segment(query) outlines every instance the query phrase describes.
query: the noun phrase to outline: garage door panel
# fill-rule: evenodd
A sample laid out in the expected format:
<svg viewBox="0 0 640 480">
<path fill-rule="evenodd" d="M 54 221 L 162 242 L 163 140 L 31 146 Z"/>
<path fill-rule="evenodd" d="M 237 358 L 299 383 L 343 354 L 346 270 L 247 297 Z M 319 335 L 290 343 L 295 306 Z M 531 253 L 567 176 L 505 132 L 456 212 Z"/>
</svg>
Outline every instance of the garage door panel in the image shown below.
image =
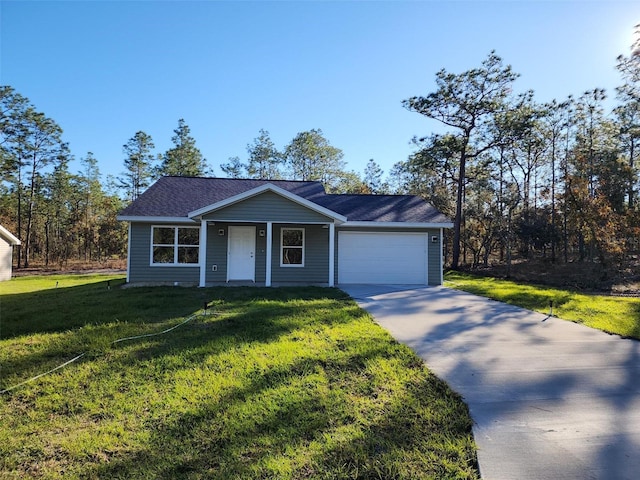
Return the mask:
<svg viewBox="0 0 640 480">
<path fill-rule="evenodd" d="M 338 283 L 357 283 L 426 284 L 427 274 L 427 262 L 426 258 L 427 240 L 426 234 L 404 233 L 375 233 L 339 232 L 338 265 Z"/>
</svg>

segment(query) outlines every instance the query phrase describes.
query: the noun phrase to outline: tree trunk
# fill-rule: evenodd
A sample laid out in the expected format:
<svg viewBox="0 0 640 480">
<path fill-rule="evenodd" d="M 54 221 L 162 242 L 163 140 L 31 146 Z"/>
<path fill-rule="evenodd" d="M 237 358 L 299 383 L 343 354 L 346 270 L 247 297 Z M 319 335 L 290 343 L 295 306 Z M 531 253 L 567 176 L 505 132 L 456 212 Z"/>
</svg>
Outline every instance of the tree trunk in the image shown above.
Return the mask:
<svg viewBox="0 0 640 480">
<path fill-rule="evenodd" d="M 50 254 L 50 222 L 48 219 L 45 223 L 45 266 L 49 266 Z"/>
<path fill-rule="evenodd" d="M 34 199 L 32 198 L 29 203 L 29 207 L 27 217 L 27 224 L 25 238 L 25 242 L 23 254 L 24 262 L 24 267 L 27 268 L 29 267 L 30 251 L 31 238 L 33 218 L 34 204 Z"/>
<path fill-rule="evenodd" d="M 18 166 L 18 178 L 16 191 L 17 195 L 17 234 L 18 238 L 22 239 L 22 185 L 21 180 L 22 178 L 21 159 L 19 159 Z M 17 269 L 20 269 L 22 266 L 22 244 L 18 244 L 16 249 L 17 251 Z"/>
<path fill-rule="evenodd" d="M 27 226 L 25 236 L 24 261 L 24 267 L 29 268 L 29 259 L 30 253 L 33 218 L 35 207 L 35 200 L 37 175 L 37 171 L 36 171 L 38 164 L 36 153 L 34 153 L 32 163 L 31 180 L 29 202 L 27 216 Z"/>
<path fill-rule="evenodd" d="M 564 263 L 568 264 L 568 196 L 570 187 L 568 183 L 569 175 L 569 131 L 567 130 L 565 142 L 563 172 L 563 190 L 564 188 L 563 197 L 563 249 Z"/>
<path fill-rule="evenodd" d="M 30 255 L 29 254 L 31 238 L 32 223 L 33 213 L 33 204 L 34 203 L 30 202 L 27 219 L 27 225 L 26 229 L 24 250 L 23 251 L 24 267 L 27 268 L 29 267 L 29 259 Z"/>
<path fill-rule="evenodd" d="M 551 250 L 551 260 L 554 265 L 556 262 L 556 240 L 555 236 L 556 218 L 555 192 L 556 176 L 556 136 L 554 131 L 552 141 L 551 164 L 552 175 L 551 188 L 551 223 L 552 227 Z"/>
<path fill-rule="evenodd" d="M 507 278 L 511 278 L 512 254 L 511 238 L 512 222 L 512 216 L 511 209 L 509 209 L 507 222 L 506 249 L 506 256 L 507 272 L 506 274 Z"/>
<path fill-rule="evenodd" d="M 629 186 L 628 195 L 628 205 L 630 210 L 633 210 L 635 206 L 635 201 L 634 182 L 635 178 L 634 165 L 634 158 L 635 142 L 633 138 L 631 138 L 630 147 L 629 164 L 631 172 L 631 178 Z"/>
<path fill-rule="evenodd" d="M 463 195 L 466 172 L 466 148 L 468 140 L 464 142 L 464 148 L 461 153 L 459 171 L 456 200 L 456 212 L 454 222 L 454 232 L 452 258 L 452 270 L 459 270 L 461 236 L 461 227 L 463 215 Z"/>
</svg>

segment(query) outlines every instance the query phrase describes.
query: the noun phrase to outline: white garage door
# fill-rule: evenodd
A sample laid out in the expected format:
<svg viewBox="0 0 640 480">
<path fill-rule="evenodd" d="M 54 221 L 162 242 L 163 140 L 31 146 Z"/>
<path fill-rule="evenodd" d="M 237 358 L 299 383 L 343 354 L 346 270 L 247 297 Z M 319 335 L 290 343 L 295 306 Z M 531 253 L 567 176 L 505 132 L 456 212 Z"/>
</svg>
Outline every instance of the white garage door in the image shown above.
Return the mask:
<svg viewBox="0 0 640 480">
<path fill-rule="evenodd" d="M 376 233 L 354 232 L 338 232 L 338 283 L 347 284 L 427 284 L 427 235 L 423 233 Z"/>
</svg>

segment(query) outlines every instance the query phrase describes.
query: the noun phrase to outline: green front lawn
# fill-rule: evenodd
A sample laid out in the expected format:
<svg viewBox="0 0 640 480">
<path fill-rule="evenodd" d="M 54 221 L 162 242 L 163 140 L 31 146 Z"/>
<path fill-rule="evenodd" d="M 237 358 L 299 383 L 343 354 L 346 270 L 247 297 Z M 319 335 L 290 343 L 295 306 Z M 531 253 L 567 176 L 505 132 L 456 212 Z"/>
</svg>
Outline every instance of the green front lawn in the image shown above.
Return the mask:
<svg viewBox="0 0 640 480">
<path fill-rule="evenodd" d="M 477 276 L 452 271 L 445 274 L 445 285 L 451 287 L 543 313 L 550 313 L 550 302 L 553 301 L 553 310 L 554 316 L 625 337 L 640 339 L 640 298 L 619 297 L 587 294 L 559 288 L 519 283 L 501 279 Z"/>
<path fill-rule="evenodd" d="M 0 391 L 86 351 L 85 357 L 71 365 L 0 396 L 0 478 L 76 478 L 347 479 L 478 479 L 470 416 L 461 398 L 431 374 L 415 354 L 396 342 L 340 290 L 323 288 L 113 288 L 124 280 L 109 276 L 112 288 L 108 290 L 105 277 L 18 278 L 0 286 Z M 201 310 L 205 303 L 216 315 L 200 316 L 167 334 L 111 344 L 117 338 L 166 330 Z"/>
</svg>

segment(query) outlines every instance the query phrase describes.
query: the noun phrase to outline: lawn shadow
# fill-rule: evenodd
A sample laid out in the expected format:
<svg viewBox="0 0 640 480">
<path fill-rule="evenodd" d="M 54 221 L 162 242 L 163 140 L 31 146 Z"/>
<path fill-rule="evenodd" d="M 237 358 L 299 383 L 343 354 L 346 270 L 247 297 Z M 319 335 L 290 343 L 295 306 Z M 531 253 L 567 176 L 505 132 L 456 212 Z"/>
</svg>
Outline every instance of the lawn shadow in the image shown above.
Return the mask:
<svg viewBox="0 0 640 480">
<path fill-rule="evenodd" d="M 241 335 L 239 342 L 268 341 L 290 330 L 294 325 L 286 320 L 301 309 L 294 301 L 322 300 L 341 301 L 348 299 L 341 291 L 335 289 L 286 287 L 270 289 L 243 287 L 192 288 L 168 287 L 115 288 L 107 289 L 107 282 L 4 296 L 3 301 L 2 340 L 6 343 L 0 366 L 4 378 L 25 379 L 49 370 L 84 352 L 90 353 L 85 360 L 112 353 L 110 360 L 124 364 L 169 355 L 178 350 L 191 351 L 195 361 L 204 344 L 208 346 L 210 339 Z M 192 322 L 165 335 L 127 341 L 112 345 L 116 339 L 136 335 L 157 333 L 175 325 L 204 308 L 206 303 L 211 317 L 196 317 Z M 266 306 L 257 308 L 255 303 L 268 298 Z M 129 352 L 123 357 L 117 355 L 118 349 Z M 35 341 L 28 336 L 33 334 L 39 335 Z M 219 319 L 216 314 L 226 315 Z"/>
<path fill-rule="evenodd" d="M 374 422 L 372 430 L 362 424 L 357 413 L 343 411 L 351 398 L 335 391 L 334 383 L 348 378 L 360 395 L 375 397 L 376 393 L 356 384 L 361 381 L 366 386 L 370 375 L 367 370 L 369 363 L 394 357 L 401 347 L 376 329 L 381 338 L 370 344 L 363 343 L 359 337 L 332 337 L 331 349 L 313 354 L 303 348 L 310 335 L 327 336 L 327 330 L 348 326 L 353 320 L 363 320 L 362 311 L 340 291 L 332 289 L 306 289 L 288 288 L 269 290 L 241 287 L 213 289 L 167 289 L 132 292 L 143 297 L 137 299 L 144 308 L 160 297 L 171 303 L 174 291 L 196 299 L 203 292 L 220 315 L 194 319 L 193 323 L 162 336 L 117 344 L 104 357 L 90 358 L 91 368 L 83 370 L 80 384 L 74 384 L 74 372 L 61 375 L 56 381 L 56 390 L 79 393 L 64 400 L 63 410 L 51 412 L 55 416 L 77 416 L 86 420 L 96 434 L 115 419 L 108 406 L 113 393 L 91 385 L 117 386 L 120 397 L 136 401 L 135 390 L 148 381 L 162 389 L 168 400 L 184 402 L 183 407 L 159 412 L 146 418 L 142 435 L 149 433 L 149 441 L 128 450 L 126 446 L 86 453 L 86 465 L 79 470 L 83 477 L 114 478 L 154 477 L 161 478 L 209 477 L 214 478 L 262 478 L 274 469 L 270 462 L 291 459 L 298 448 L 308 448 L 342 427 L 356 427 L 367 438 L 366 445 L 378 445 L 375 437 L 385 432 L 385 449 L 394 442 L 406 446 L 407 436 L 401 433 L 414 419 L 400 417 L 403 401 L 400 395 L 389 406 L 395 413 L 385 420 Z M 203 366 L 208 358 L 234 350 L 258 347 L 280 340 L 284 335 L 289 343 L 301 342 L 300 353 L 288 363 L 263 370 L 257 368 L 249 372 L 247 382 L 191 403 L 176 397 L 172 389 L 178 373 Z M 327 465 L 338 470 L 344 467 L 334 462 L 341 458 L 340 450 L 327 448 L 327 454 L 291 468 L 318 469 L 316 473 L 324 475 Z M 360 449 L 360 440 L 354 440 L 354 451 L 360 455 L 354 464 L 373 469 L 379 468 L 374 458 L 379 447 Z M 94 325 L 110 338 L 122 325 L 105 322 Z M 27 397 L 48 403 L 47 396 L 58 394 L 49 390 L 42 394 L 32 387 Z M 97 401 L 104 411 L 100 415 L 82 409 L 85 395 L 91 398 L 86 408 Z M 170 313 L 160 314 L 165 304 L 159 303 L 155 311 L 157 324 L 172 318 Z M 120 377 L 122 371 L 134 372 L 118 380 L 101 382 L 102 377 Z M 306 309 L 317 311 L 313 320 L 306 320 Z M 318 376 L 327 375 L 326 383 L 316 384 Z M 412 355 L 412 368 L 423 368 Z M 395 439 L 390 440 L 394 421 L 396 425 Z M 217 375 L 233 375 L 238 373 L 218 371 Z"/>
<path fill-rule="evenodd" d="M 2 295 L 2 321 L 0 325 L 0 339 L 4 340 L 31 334 L 64 332 L 88 325 L 99 325 L 118 321 L 134 323 L 152 323 L 183 315 L 201 307 L 204 296 L 196 289 L 180 289 L 173 287 L 161 287 L 133 289 L 121 289 L 122 282 L 104 281 L 95 283 L 63 288 L 54 288 L 32 292 L 6 295 Z"/>
<path fill-rule="evenodd" d="M 438 420 L 425 418 L 415 427 L 420 408 L 431 408 L 430 402 L 444 395 L 455 396 L 444 383 L 432 377 L 428 382 L 423 380 L 425 374 L 421 362 L 412 361 L 418 375 L 413 385 L 408 385 L 406 391 L 393 396 L 386 404 L 378 405 L 378 418 L 370 423 L 358 416 L 374 416 L 373 412 L 362 412 L 349 408 L 351 395 L 367 384 L 368 367 L 371 363 L 391 357 L 388 341 L 363 349 L 359 341 L 342 342 L 339 350 L 352 353 L 341 355 L 298 358 L 291 363 L 254 374 L 246 385 L 230 389 L 216 398 L 193 405 L 190 410 L 159 419 L 149 424 L 150 438 L 145 448 L 112 458 L 109 462 L 91 466 L 88 476 L 102 478 L 131 478 L 143 475 L 166 479 L 200 477 L 216 479 L 245 478 L 379 478 L 382 454 L 398 455 L 397 459 L 386 458 L 389 468 L 411 450 L 420 450 L 420 455 L 428 454 L 424 437 L 445 431 L 441 444 L 468 439 L 466 454 L 475 459 L 466 412 L 461 412 L 459 425 L 442 413 Z M 336 385 L 344 376 L 361 380 L 363 385 L 349 385 L 355 390 L 343 391 L 344 385 Z M 450 459 L 438 458 L 438 452 L 432 452 L 430 460 L 442 466 L 455 464 Z M 290 476 L 273 470 L 273 464 L 290 463 Z M 317 385 L 317 375 L 326 375 L 326 385 Z M 475 478 L 475 465 L 470 461 L 470 476 L 457 478 Z M 421 405 L 413 410 L 417 397 Z M 375 392 L 366 392 L 371 398 L 375 398 Z M 424 470 L 424 463 L 415 466 Z M 425 396 L 424 388 L 432 392 Z M 338 436 L 345 441 L 334 441 Z M 413 478 L 424 478 L 421 473 Z"/>
</svg>

